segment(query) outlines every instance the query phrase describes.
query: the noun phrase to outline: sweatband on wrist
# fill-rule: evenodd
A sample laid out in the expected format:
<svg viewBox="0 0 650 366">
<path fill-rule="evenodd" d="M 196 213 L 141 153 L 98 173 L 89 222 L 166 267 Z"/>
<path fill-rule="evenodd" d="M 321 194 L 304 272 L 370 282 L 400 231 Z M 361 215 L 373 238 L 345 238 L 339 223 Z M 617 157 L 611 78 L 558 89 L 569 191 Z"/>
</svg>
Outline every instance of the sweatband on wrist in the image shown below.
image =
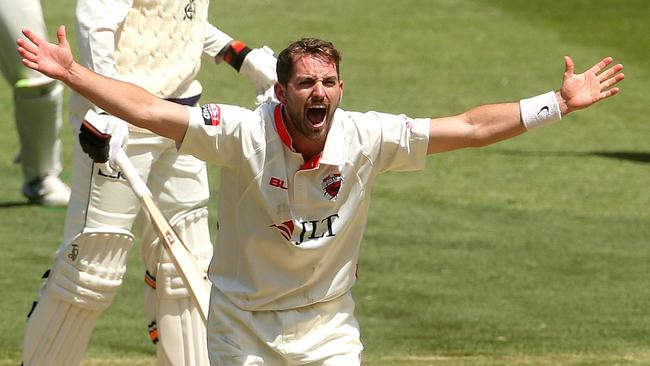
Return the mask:
<svg viewBox="0 0 650 366">
<path fill-rule="evenodd" d="M 243 42 L 239 41 L 233 41 L 228 47 L 223 56 L 223 60 L 229 64 L 239 72 L 239 71 L 244 60 L 248 53 L 252 51 L 252 49 L 246 46 Z"/>
<path fill-rule="evenodd" d="M 522 121 L 527 130 L 529 130 L 561 120 L 561 113 L 554 90 L 550 92 L 529 98 L 520 100 L 520 111 Z"/>
</svg>

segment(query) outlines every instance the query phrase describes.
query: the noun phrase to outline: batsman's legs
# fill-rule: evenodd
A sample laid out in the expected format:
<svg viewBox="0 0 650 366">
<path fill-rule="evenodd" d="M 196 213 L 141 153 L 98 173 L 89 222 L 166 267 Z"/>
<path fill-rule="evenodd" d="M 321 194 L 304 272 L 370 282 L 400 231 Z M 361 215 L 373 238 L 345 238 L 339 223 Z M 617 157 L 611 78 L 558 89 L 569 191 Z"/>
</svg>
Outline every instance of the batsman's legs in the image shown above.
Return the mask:
<svg viewBox="0 0 650 366">
<path fill-rule="evenodd" d="M 80 363 L 98 318 L 110 305 L 126 271 L 127 254 L 133 244 L 133 237 L 129 231 L 139 209 L 138 201 L 125 180 L 116 175 L 110 176 L 103 173 L 83 154 L 77 143 L 75 150 L 73 165 L 73 192 L 67 212 L 63 242 L 56 254 L 54 264 L 39 293 L 39 298 L 28 319 L 23 348 L 24 366 L 36 365 L 73 366 Z M 139 166 L 144 171 L 148 171 L 147 160 L 142 158 Z"/>
<path fill-rule="evenodd" d="M 133 241 L 132 235 L 125 231 L 121 233 L 93 231 L 88 231 L 73 239 L 71 243 L 62 246 L 57 253 L 55 262 L 41 289 L 38 303 L 29 317 L 23 348 L 23 365 L 76 365 L 80 363 L 96 321 L 99 316 L 111 303 L 126 271 L 126 258 Z"/>
<path fill-rule="evenodd" d="M 146 269 L 145 302 L 145 311 L 149 320 L 150 335 L 157 348 L 157 366 L 199 366 L 208 365 L 205 325 L 181 277 L 158 238 L 158 234 L 144 217 L 139 216 L 137 224 L 143 228 L 142 257 Z M 173 147 L 163 154 L 153 166 L 148 184 L 154 195 L 158 205 L 178 235 L 206 272 L 212 255 L 212 247 L 208 224 L 208 212 L 205 207 L 209 196 L 205 164 L 190 156 L 178 155 Z M 155 179 L 164 175 L 167 179 Z"/>
<path fill-rule="evenodd" d="M 149 319 L 149 329 L 151 338 L 157 347 L 157 366 L 208 365 L 205 326 L 198 309 L 191 298 L 187 288 L 176 268 L 157 236 L 151 244 L 150 250 L 143 252 L 143 258 L 146 258 L 145 311 Z M 192 243 L 209 242 L 209 234 L 207 230 L 207 210 L 203 208 L 188 213 L 170 223 L 174 229 L 184 243 Z M 206 273 L 211 257 L 211 247 L 202 247 L 189 244 L 197 261 Z M 147 230 L 148 234 L 143 237 L 148 240 L 153 231 Z"/>
</svg>

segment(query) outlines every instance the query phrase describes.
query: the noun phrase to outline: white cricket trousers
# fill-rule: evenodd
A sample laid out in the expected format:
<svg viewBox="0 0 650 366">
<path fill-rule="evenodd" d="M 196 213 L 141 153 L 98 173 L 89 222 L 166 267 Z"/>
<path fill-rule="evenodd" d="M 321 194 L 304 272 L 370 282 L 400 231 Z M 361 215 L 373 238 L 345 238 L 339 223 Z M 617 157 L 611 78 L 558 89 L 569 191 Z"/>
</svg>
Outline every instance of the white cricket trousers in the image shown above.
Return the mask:
<svg viewBox="0 0 650 366">
<path fill-rule="evenodd" d="M 177 154 L 173 141 L 153 134 L 130 132 L 127 154 L 136 169 L 145 180 L 154 197 L 155 202 L 169 221 L 193 209 L 207 206 L 209 195 L 207 172 L 205 163 L 191 156 Z M 73 192 L 67 213 L 64 237 L 64 242 L 68 242 L 86 228 L 118 228 L 130 231 L 140 208 L 139 201 L 124 178 L 93 171 L 91 162 L 87 155 L 83 153 L 77 143 L 75 147 L 72 186 Z"/>
<path fill-rule="evenodd" d="M 209 358 L 211 366 L 291 366 L 289 365 L 357 366 L 361 364 L 360 358 L 363 347 L 360 340 L 359 325 L 354 316 L 354 302 L 349 292 L 337 299 L 296 309 L 277 311 L 248 311 L 238 308 L 221 292 L 213 285 L 211 293 L 211 302 L 207 329 Z"/>
</svg>

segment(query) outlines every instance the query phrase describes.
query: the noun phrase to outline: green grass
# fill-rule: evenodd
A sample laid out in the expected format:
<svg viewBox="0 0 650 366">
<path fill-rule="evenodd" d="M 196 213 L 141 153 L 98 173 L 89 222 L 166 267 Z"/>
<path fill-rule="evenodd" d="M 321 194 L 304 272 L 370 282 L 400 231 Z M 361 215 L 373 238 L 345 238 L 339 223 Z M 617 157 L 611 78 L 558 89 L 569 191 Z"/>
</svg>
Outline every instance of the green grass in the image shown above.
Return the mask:
<svg viewBox="0 0 650 366">
<path fill-rule="evenodd" d="M 286 0 L 214 1 L 211 19 L 225 31 L 253 45 L 267 44 L 277 51 L 299 36 L 316 36 L 332 40 L 343 53 L 342 71 L 346 89 L 343 107 L 352 110 L 375 110 L 421 117 L 454 114 L 481 103 L 515 100 L 559 87 L 565 53 L 573 56 L 580 72 L 607 54 L 624 63 L 626 76 L 620 96 L 588 110 L 572 115 L 555 125 L 485 149 L 468 150 L 430 157 L 425 172 L 382 175 L 377 182 L 354 293 L 365 346 L 365 365 L 649 365 L 650 293 L 648 289 L 650 245 L 650 127 L 646 117 L 650 79 L 650 38 L 647 31 L 650 2 L 643 0 L 604 1 L 438 0 L 297 2 Z M 0 299 L 0 365 L 18 365 L 25 315 L 61 237 L 65 210 L 22 205 L 20 169 L 11 163 L 18 146 L 15 131 L 0 135 L 0 235 L 0 280 L 5 292 Z M 132 255 L 124 285 L 114 303 L 98 323 L 84 365 L 152 365 L 154 358 L 142 314 L 141 273 L 137 247 Z M 205 65 L 200 77 L 205 87 L 203 100 L 253 106 L 253 89 L 229 68 Z M 45 0 L 44 4 L 50 29 L 64 22 L 73 34 L 73 0 Z M 10 93 L 5 83 L 0 85 L 0 122 L 7 131 L 14 131 Z M 67 125 L 64 132 L 67 181 L 73 137 Z M 218 171 L 211 169 L 215 196 Z"/>
</svg>

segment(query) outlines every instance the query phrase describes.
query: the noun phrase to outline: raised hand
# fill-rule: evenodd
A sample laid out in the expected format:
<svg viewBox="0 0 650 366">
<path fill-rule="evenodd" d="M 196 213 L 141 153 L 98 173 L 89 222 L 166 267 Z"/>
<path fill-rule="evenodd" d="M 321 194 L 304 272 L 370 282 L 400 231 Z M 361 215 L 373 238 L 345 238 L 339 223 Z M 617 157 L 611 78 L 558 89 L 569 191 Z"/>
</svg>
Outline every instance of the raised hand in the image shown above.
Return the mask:
<svg viewBox="0 0 650 366">
<path fill-rule="evenodd" d="M 62 24 L 57 31 L 58 45 L 52 44 L 41 38 L 28 29 L 23 29 L 23 33 L 27 39 L 17 39 L 18 51 L 23 58 L 22 63 L 27 67 L 40 72 L 52 78 L 61 80 L 65 78 L 73 62 L 73 58 L 69 43 L 67 41 L 65 28 Z"/>
<path fill-rule="evenodd" d="M 599 101 L 615 95 L 619 92 L 619 88 L 614 86 L 620 81 L 624 79 L 624 74 L 620 72 L 623 68 L 623 64 L 617 64 L 609 68 L 606 67 L 611 64 L 613 60 L 611 57 L 607 57 L 602 60 L 580 75 L 574 73 L 574 61 L 568 56 L 564 56 L 566 68 L 560 94 L 566 104 L 567 109 L 566 113 L 568 113 L 585 108 Z"/>
</svg>

